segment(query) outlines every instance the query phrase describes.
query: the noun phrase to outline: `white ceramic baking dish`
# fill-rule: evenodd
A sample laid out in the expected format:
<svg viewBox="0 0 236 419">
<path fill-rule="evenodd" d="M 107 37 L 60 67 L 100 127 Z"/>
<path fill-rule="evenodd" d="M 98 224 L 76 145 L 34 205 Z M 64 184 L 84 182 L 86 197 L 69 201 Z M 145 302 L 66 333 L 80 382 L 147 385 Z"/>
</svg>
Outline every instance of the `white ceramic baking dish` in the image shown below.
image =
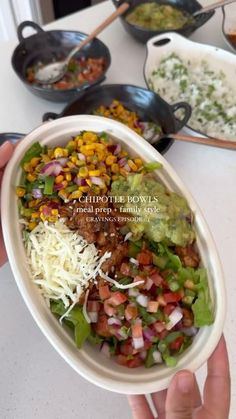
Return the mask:
<svg viewBox="0 0 236 419">
<path fill-rule="evenodd" d="M 149 40 L 146 45 L 147 50 L 146 53 L 146 58 L 143 69 L 145 82 L 148 88 L 152 91 L 152 86 L 150 81 L 152 72 L 158 68 L 161 61 L 172 53 L 177 54 L 182 59 L 195 63 L 199 63 L 202 61 L 206 61 L 216 72 L 221 71 L 226 75 L 226 79 L 232 84 L 232 89 L 235 89 L 236 67 L 236 56 L 230 52 L 217 47 L 192 41 L 174 32 L 169 32 L 154 37 Z M 191 135 L 200 136 L 207 136 L 203 132 L 192 129 L 189 122 L 182 130 Z M 168 82 L 165 87 L 168 91 Z"/>
<path fill-rule="evenodd" d="M 105 389 L 120 393 L 133 394 L 138 394 L 154 392 L 166 388 L 175 372 L 185 367 L 195 372 L 206 361 L 216 347 L 222 333 L 226 309 L 224 282 L 222 270 L 214 242 L 201 212 L 194 200 L 178 176 L 162 155 L 155 151 L 152 146 L 133 131 L 122 124 L 113 120 L 95 116 L 82 115 L 62 118 L 42 125 L 26 136 L 18 145 L 5 171 L 2 187 L 2 198 L 1 209 L 4 238 L 10 264 L 17 284 L 27 306 L 39 327 L 50 342 L 71 367 L 89 381 Z M 20 167 L 20 162 L 27 149 L 36 141 L 52 146 L 61 145 L 81 130 L 104 131 L 112 134 L 123 145 L 135 155 L 139 154 L 146 161 L 156 160 L 162 162 L 163 168 L 157 174 L 169 189 L 173 190 L 185 196 L 195 216 L 195 225 L 197 233 L 197 244 L 203 264 L 207 268 L 211 293 L 214 304 L 215 322 L 211 327 L 203 327 L 196 336 L 192 345 L 180 358 L 177 367 L 171 369 L 161 365 L 146 370 L 143 366 L 132 370 L 118 365 L 112 360 L 107 358 L 95 348 L 88 344 L 81 350 L 77 349 L 72 338 L 51 313 L 38 289 L 31 279 L 27 266 L 27 262 L 20 229 L 16 194 L 15 188 L 19 181 L 21 172 Z"/>
</svg>

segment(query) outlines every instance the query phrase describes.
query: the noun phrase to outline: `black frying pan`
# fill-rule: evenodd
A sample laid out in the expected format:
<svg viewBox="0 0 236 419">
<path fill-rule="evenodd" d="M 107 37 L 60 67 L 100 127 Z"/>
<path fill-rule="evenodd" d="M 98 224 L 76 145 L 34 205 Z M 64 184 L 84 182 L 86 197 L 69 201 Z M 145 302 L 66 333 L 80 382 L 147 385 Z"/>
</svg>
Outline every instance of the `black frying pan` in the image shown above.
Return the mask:
<svg viewBox="0 0 236 419">
<path fill-rule="evenodd" d="M 111 58 L 109 50 L 103 42 L 96 38 L 83 48 L 80 54 L 86 57 L 97 58 L 104 57 L 106 64 L 103 75 L 95 81 L 83 86 L 71 89 L 59 90 L 55 90 L 35 85 L 27 81 L 26 76 L 26 69 L 40 61 L 43 63 L 49 63 L 54 59 L 59 60 L 64 58 L 72 48 L 79 44 L 87 35 L 81 32 L 57 30 L 49 31 L 44 31 L 39 25 L 34 22 L 28 21 L 24 21 L 19 25 L 17 30 L 18 38 L 20 43 L 15 49 L 12 56 L 12 66 L 17 75 L 27 88 L 34 94 L 48 100 L 56 102 L 68 102 L 75 98 L 80 91 L 87 89 L 96 84 L 100 83 L 105 79 L 105 75 L 111 63 Z M 26 27 L 33 28 L 37 32 L 34 34 L 25 38 L 23 32 Z"/>
<path fill-rule="evenodd" d="M 72 102 L 68 104 L 60 114 L 50 112 L 43 114 L 43 121 L 54 119 L 66 116 L 81 114 L 93 114 L 96 109 L 101 105 L 108 106 L 112 103 L 113 99 L 117 99 L 128 109 L 137 113 L 142 121 L 147 122 L 154 122 L 162 128 L 163 134 L 167 135 L 173 133 L 178 132 L 187 122 L 191 115 L 191 106 L 184 102 L 181 102 L 171 105 L 166 102 L 157 94 L 147 89 L 138 86 L 117 84 L 105 85 L 95 86 L 82 93 Z M 174 141 L 170 138 L 162 138 L 156 143 L 155 147 L 159 152 L 164 153 Z M 175 113 L 178 109 L 182 109 L 184 114 L 182 120 L 176 119 Z"/>
</svg>

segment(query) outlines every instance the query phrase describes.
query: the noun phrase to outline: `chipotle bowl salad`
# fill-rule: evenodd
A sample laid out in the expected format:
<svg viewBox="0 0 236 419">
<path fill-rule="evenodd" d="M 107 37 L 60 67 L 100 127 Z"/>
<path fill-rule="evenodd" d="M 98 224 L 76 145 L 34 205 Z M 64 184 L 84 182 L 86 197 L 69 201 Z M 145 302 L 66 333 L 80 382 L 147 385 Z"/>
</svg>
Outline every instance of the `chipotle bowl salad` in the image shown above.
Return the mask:
<svg viewBox="0 0 236 419">
<path fill-rule="evenodd" d="M 75 116 L 51 122 L 31 133 L 26 146 L 17 148 L 17 174 L 11 192 L 15 205 L 17 239 L 12 247 L 20 243 L 22 258 L 20 268 L 14 249 L 10 248 L 8 230 L 4 229 L 10 262 L 27 273 L 27 280 L 22 273 L 15 272 L 25 299 L 38 324 L 57 349 L 76 370 L 96 384 L 115 391 L 139 393 L 165 387 L 176 369 L 186 367 L 195 370 L 203 361 L 199 361 L 199 349 L 207 358 L 213 350 L 221 334 L 224 315 L 224 292 L 219 262 L 206 226 L 191 200 L 181 189 L 182 185 L 173 186 L 169 166 L 162 157 L 157 153 L 136 134 L 119 123 L 95 116 Z M 8 168 L 4 180 L 5 186 L 9 172 Z M 122 378 L 126 387 L 122 389 Z M 142 389 L 145 379 L 147 386 Z M 7 215 L 3 208 L 3 218 Z M 218 295 L 220 289 L 221 302 Z"/>
</svg>

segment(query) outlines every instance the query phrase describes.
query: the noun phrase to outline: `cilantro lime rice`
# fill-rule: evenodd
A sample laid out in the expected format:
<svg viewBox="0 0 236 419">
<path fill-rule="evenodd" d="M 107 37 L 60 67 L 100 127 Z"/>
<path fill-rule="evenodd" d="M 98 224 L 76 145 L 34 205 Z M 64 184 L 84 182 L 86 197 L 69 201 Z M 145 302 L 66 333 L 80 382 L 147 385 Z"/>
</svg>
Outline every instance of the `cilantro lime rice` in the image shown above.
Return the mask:
<svg viewBox="0 0 236 419">
<path fill-rule="evenodd" d="M 151 88 L 168 102 L 173 103 L 177 101 L 187 101 L 192 107 L 192 114 L 188 125 L 193 129 L 209 136 L 233 141 L 236 137 L 236 90 L 230 83 L 223 71 L 216 70 L 205 61 L 192 61 L 182 58 L 175 53 L 171 53 L 161 61 L 159 67 L 153 70 L 148 82 Z"/>
</svg>

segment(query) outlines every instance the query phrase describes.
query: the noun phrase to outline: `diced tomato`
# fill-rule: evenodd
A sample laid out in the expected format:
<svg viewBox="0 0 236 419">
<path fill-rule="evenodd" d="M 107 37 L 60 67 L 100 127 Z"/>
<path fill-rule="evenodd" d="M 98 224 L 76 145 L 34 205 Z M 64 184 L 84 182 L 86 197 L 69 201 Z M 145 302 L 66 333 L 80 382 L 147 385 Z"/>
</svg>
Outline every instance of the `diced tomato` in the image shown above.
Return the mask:
<svg viewBox="0 0 236 419">
<path fill-rule="evenodd" d="M 101 300 L 103 300 L 109 298 L 111 294 L 110 289 L 108 285 L 102 285 L 104 286 L 99 286 L 99 296 Z"/>
<path fill-rule="evenodd" d="M 156 321 L 153 325 L 153 327 L 157 333 L 161 333 L 164 329 L 165 331 L 166 326 L 163 322 L 159 321 Z"/>
<path fill-rule="evenodd" d="M 166 330 L 164 330 L 158 334 L 158 338 L 161 340 L 165 338 L 168 334 L 169 332 Z"/>
<path fill-rule="evenodd" d="M 159 303 L 156 301 L 149 301 L 147 307 L 147 311 L 152 313 L 156 313 L 158 311 Z"/>
<path fill-rule="evenodd" d="M 117 306 L 127 301 L 128 298 L 126 294 L 122 293 L 123 292 L 115 291 L 117 292 L 112 292 L 110 298 L 107 300 L 109 300 L 109 304 L 114 305 L 112 306 Z"/>
<path fill-rule="evenodd" d="M 128 359 L 128 364 L 126 365 L 130 368 L 136 368 L 142 365 L 143 363 L 143 362 L 139 355 L 135 355 L 137 356 L 133 356 L 133 358 L 129 360 Z"/>
<path fill-rule="evenodd" d="M 165 314 L 169 316 L 174 310 L 176 307 L 176 305 L 172 304 L 167 304 L 164 308 L 163 310 Z"/>
<path fill-rule="evenodd" d="M 175 341 L 174 341 L 169 344 L 169 348 L 172 350 L 174 350 L 178 351 L 182 345 L 184 341 L 184 337 L 182 336 L 180 336 L 176 338 Z"/>
<path fill-rule="evenodd" d="M 117 311 L 116 309 L 112 304 L 111 306 L 110 299 L 108 299 L 104 301 L 104 309 L 105 313 L 109 316 L 112 316 L 117 313 L 115 312 Z"/>
<path fill-rule="evenodd" d="M 120 354 L 116 356 L 116 360 L 118 364 L 123 366 L 128 367 L 128 361 L 127 356 Z"/>
<path fill-rule="evenodd" d="M 127 321 L 131 321 L 129 320 L 134 319 L 137 317 L 138 313 L 137 307 L 135 306 L 130 305 L 132 304 L 128 304 L 125 309 L 125 317 Z"/>
<path fill-rule="evenodd" d="M 142 323 L 140 319 L 136 319 L 136 321 L 131 327 L 132 333 L 132 337 L 135 338 L 141 338 L 143 337 L 142 328 Z"/>
<path fill-rule="evenodd" d="M 133 282 L 138 282 L 143 281 L 143 283 L 138 285 L 137 284 L 137 288 L 141 289 L 145 289 L 145 282 L 146 278 L 141 275 L 135 275 L 134 278 Z"/>
<path fill-rule="evenodd" d="M 133 353 L 134 348 L 133 350 L 132 340 L 130 338 L 124 342 L 122 342 L 120 346 L 120 350 L 121 354 L 126 355 L 132 355 Z"/>
<path fill-rule="evenodd" d="M 162 284 L 163 280 L 162 276 L 157 272 L 156 272 L 151 275 L 149 275 L 149 276 L 154 283 L 155 285 L 159 287 Z"/>
<path fill-rule="evenodd" d="M 164 299 L 166 302 L 167 303 L 177 302 L 181 300 L 182 298 L 182 293 L 178 292 L 170 292 L 168 293 L 164 293 L 163 295 Z"/>
<path fill-rule="evenodd" d="M 120 268 L 120 272 L 124 275 L 126 276 L 130 276 L 130 269 L 131 271 L 130 266 L 128 263 L 122 263 Z"/>
<path fill-rule="evenodd" d="M 99 315 L 98 320 L 98 321 L 95 326 L 95 331 L 100 335 L 105 337 L 109 337 L 112 336 L 110 332 L 109 333 L 108 324 L 108 319 L 106 315 Z"/>
<path fill-rule="evenodd" d="M 137 257 L 138 262 L 142 265 L 148 265 L 152 264 L 153 260 L 153 258 L 152 253 L 148 250 L 144 250 L 138 254 Z"/>
<path fill-rule="evenodd" d="M 87 305 L 87 311 L 90 312 L 96 312 L 96 313 L 98 312 L 100 307 L 100 303 L 97 301 L 88 300 Z"/>
</svg>

